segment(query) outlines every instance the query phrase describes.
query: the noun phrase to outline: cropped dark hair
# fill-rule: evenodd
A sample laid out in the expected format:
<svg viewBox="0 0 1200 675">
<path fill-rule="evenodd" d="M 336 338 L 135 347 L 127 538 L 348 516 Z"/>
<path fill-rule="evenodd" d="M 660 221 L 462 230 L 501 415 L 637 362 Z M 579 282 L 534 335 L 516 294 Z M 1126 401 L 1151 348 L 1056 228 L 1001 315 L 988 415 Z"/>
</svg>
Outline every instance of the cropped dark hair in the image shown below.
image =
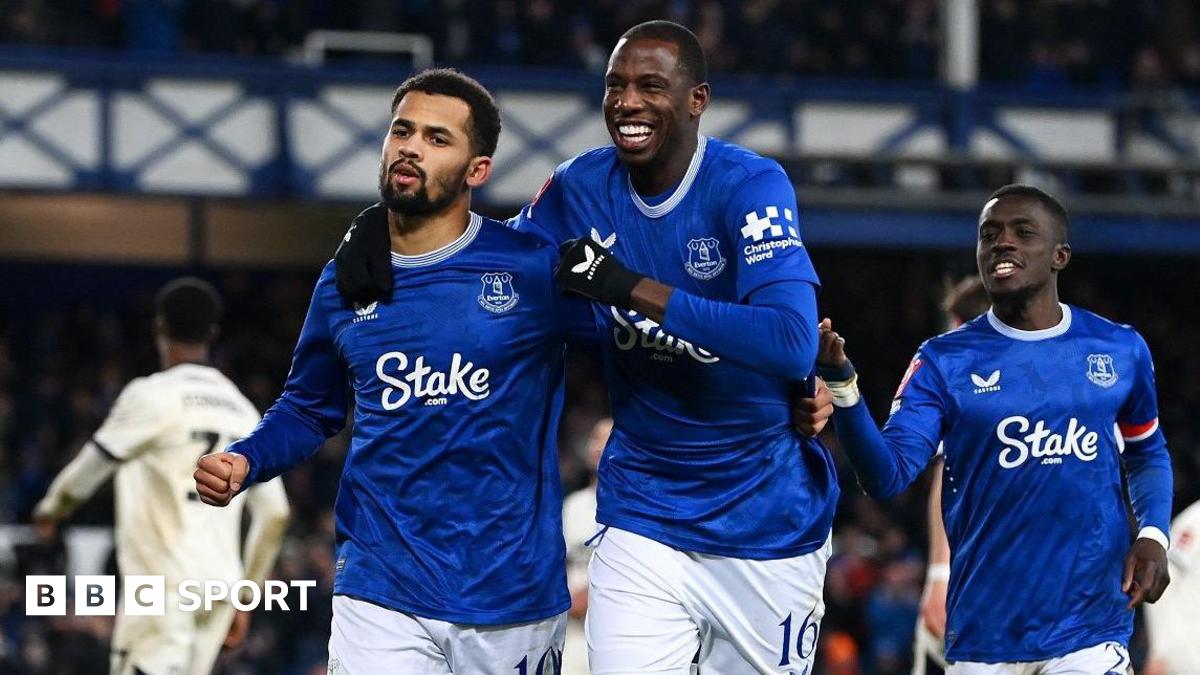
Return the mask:
<svg viewBox="0 0 1200 675">
<path fill-rule="evenodd" d="M 470 112 L 470 134 L 475 155 L 491 157 L 495 152 L 501 128 L 499 110 L 493 97 L 487 89 L 476 80 L 454 69 L 447 68 L 423 70 L 403 82 L 394 94 L 391 109 L 393 113 L 403 97 L 410 92 L 415 91 L 433 95 L 440 95 L 458 98 L 466 103 Z"/>
<path fill-rule="evenodd" d="M 1021 196 L 1033 198 L 1040 202 L 1058 222 L 1060 233 L 1061 243 L 1067 243 L 1069 234 L 1069 215 L 1067 209 L 1059 200 L 1043 190 L 1035 186 L 1026 184 L 1009 184 L 998 189 L 989 197 L 988 202 L 994 199 L 1009 196 Z"/>
<path fill-rule="evenodd" d="M 667 20 L 654 20 L 641 23 L 632 27 L 621 36 L 622 39 L 649 39 L 665 41 L 674 44 L 679 50 L 679 66 L 692 77 L 690 85 L 694 86 L 708 82 L 707 61 L 702 47 L 696 35 L 684 26 Z"/>
<path fill-rule="evenodd" d="M 222 315 L 223 305 L 217 290 L 208 282 L 195 277 L 183 277 L 171 281 L 159 290 L 155 301 L 156 311 L 167 337 L 181 342 L 196 343 L 206 343 L 214 334 L 214 330 Z"/>
</svg>

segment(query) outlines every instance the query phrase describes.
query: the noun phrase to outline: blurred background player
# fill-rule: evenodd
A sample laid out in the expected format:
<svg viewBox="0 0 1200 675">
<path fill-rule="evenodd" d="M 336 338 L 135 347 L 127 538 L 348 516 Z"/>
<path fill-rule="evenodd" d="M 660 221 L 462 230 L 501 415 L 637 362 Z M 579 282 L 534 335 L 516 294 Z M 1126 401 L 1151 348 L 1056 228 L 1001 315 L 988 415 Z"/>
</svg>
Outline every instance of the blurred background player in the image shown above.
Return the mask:
<svg viewBox="0 0 1200 675">
<path fill-rule="evenodd" d="M 394 293 L 368 304 L 346 304 L 335 287 L 333 263 L 327 264 L 315 288 L 284 392 L 256 430 L 225 453 L 204 458 L 195 476 L 203 499 L 225 505 L 241 487 L 277 476 L 307 460 L 346 423 L 348 382 L 354 398 L 354 433 L 336 499 L 338 542 L 328 669 L 350 673 L 549 673 L 560 669 L 569 606 L 556 435 L 563 402 L 563 339 L 570 328 L 593 332 L 585 304 L 564 298 L 551 283 L 555 248 L 470 211 L 472 190 L 487 182 L 501 126 L 495 100 L 479 83 L 455 70 L 427 70 L 405 81 L 395 93 L 379 166 L 380 203 L 359 216 L 385 225 Z"/>
<path fill-rule="evenodd" d="M 1144 675 L 1191 675 L 1200 672 L 1200 642 L 1197 631 L 1200 626 L 1200 501 L 1186 508 L 1171 522 L 1171 545 L 1168 555 L 1171 583 L 1158 602 L 1145 607 L 1150 649 Z"/>
<path fill-rule="evenodd" d="M 980 213 L 976 253 L 978 269 L 993 305 L 986 315 L 922 344 L 899 388 L 887 424 L 880 433 L 858 394 L 854 369 L 844 354 L 844 340 L 823 320 L 819 363 L 835 398 L 835 430 L 867 493 L 888 500 L 904 489 L 943 445 L 945 481 L 942 510 L 953 554 L 947 606 L 946 655 L 952 674 L 1122 672 L 1129 667 L 1128 646 L 1133 627 L 1133 607 L 1159 599 L 1168 582 L 1166 552 L 1172 493 L 1171 465 L 1158 419 L 1152 360 L 1144 341 L 1131 327 L 1115 324 L 1084 310 L 1058 303 L 1057 276 L 1070 260 L 1068 215 L 1060 202 L 1036 187 L 1012 184 L 995 192 Z M 1131 546 L 1120 475 L 1126 474 L 1139 531 Z M 1123 455 L 1118 451 L 1114 423 L 1126 441 Z"/>
<path fill-rule="evenodd" d="M 943 460 L 940 449 L 929 470 L 931 476 L 927 512 L 929 538 L 927 574 L 920 604 L 920 614 L 915 629 L 913 675 L 922 675 L 943 671 L 946 667 L 944 641 L 946 618 L 946 601 L 950 570 L 950 551 L 941 510 Z M 972 275 L 947 288 L 942 304 L 947 322 L 947 330 L 952 330 L 986 312 L 991 304 L 979 275 Z"/>
<path fill-rule="evenodd" d="M 569 617 L 562 675 L 585 675 L 589 673 L 587 658 L 587 647 L 583 629 L 588 603 L 588 577 L 587 570 L 591 555 L 590 545 L 597 533 L 596 516 L 596 494 L 598 470 L 604 448 L 612 431 L 612 418 L 602 418 L 593 425 L 586 444 L 585 457 L 589 471 L 589 479 L 586 486 L 574 492 L 564 499 L 563 512 L 564 535 L 567 549 L 567 580 L 572 602 Z"/>
<path fill-rule="evenodd" d="M 132 381 L 123 390 L 104 423 L 56 478 L 35 510 L 35 518 L 46 524 L 64 520 L 115 473 L 117 561 L 121 575 L 164 575 L 167 594 L 164 616 L 129 616 L 119 607 L 112 642 L 111 672 L 115 675 L 170 673 L 208 675 L 222 647 L 236 648 L 246 637 L 250 614 L 236 611 L 229 601 L 218 601 L 210 611 L 180 612 L 174 590 L 182 580 L 219 580 L 231 585 L 242 578 L 261 583 L 270 571 L 286 531 L 289 509 L 282 482 L 274 480 L 254 487 L 234 508 L 221 511 L 200 502 L 191 477 L 199 456 L 222 452 L 229 443 L 248 434 L 259 420 L 258 411 L 223 373 L 209 365 L 210 348 L 218 332 L 222 303 L 214 287 L 198 278 L 184 277 L 165 285 L 157 295 L 154 334 L 162 372 Z M 242 507 L 249 510 L 250 526 L 242 545 Z"/>
</svg>

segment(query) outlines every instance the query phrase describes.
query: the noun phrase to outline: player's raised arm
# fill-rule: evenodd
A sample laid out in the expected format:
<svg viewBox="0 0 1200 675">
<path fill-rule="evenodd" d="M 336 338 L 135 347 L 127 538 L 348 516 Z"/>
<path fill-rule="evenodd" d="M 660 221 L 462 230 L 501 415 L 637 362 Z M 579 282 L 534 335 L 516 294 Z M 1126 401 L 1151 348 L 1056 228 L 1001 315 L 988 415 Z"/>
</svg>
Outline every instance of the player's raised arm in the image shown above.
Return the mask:
<svg viewBox="0 0 1200 675">
<path fill-rule="evenodd" d="M 915 358 L 898 391 L 893 414 L 882 433 L 871 416 L 857 388 L 857 374 L 844 352 L 845 340 L 833 330 L 829 318 L 820 323 L 820 345 L 817 358 L 818 373 L 826 380 L 834 399 L 834 425 L 842 447 L 849 459 L 864 490 L 876 499 L 890 499 L 906 489 L 935 454 L 940 434 L 943 408 L 933 368 L 922 368 L 921 354 Z"/>
<path fill-rule="evenodd" d="M 664 330 L 753 371 L 800 380 L 811 374 L 817 343 L 815 326 L 817 278 L 799 237 L 794 191 L 784 172 L 778 168 L 758 173 L 742 183 L 731 199 L 723 218 L 732 228 L 732 240 L 738 243 L 737 302 L 720 301 L 687 292 L 633 272 L 595 241 L 580 238 L 564 244 L 556 279 L 564 289 L 615 307 L 634 310 L 661 324 Z M 756 207 L 764 220 L 754 220 Z M 762 247 L 761 253 L 748 242 Z"/>
<path fill-rule="evenodd" d="M 306 460 L 318 451 L 326 439 L 336 434 L 344 427 L 347 405 L 346 383 L 343 369 L 332 336 L 322 297 L 331 271 L 327 268 L 315 292 L 297 344 L 283 393 L 248 436 L 230 445 L 227 452 L 207 455 L 196 474 L 198 490 L 203 487 L 220 495 L 225 480 L 231 495 L 246 486 L 274 478 Z M 201 496 L 206 502 L 219 504 L 221 499 L 209 500 L 201 490 Z M 216 462 L 228 465 L 228 473 L 224 466 L 217 466 Z"/>
</svg>

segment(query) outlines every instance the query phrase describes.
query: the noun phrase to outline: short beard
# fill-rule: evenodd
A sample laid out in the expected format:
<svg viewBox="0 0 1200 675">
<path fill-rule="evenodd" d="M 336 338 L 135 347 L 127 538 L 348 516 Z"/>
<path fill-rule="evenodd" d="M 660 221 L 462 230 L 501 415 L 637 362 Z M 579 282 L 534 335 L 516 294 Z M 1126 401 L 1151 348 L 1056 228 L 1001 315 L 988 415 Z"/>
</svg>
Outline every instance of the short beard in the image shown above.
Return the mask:
<svg viewBox="0 0 1200 675">
<path fill-rule="evenodd" d="M 468 166 L 464 165 L 457 175 L 437 180 L 437 184 L 440 189 L 440 197 L 431 200 L 428 191 L 429 176 L 422 172 L 421 177 L 421 188 L 410 194 L 405 194 L 396 189 L 390 180 L 390 172 L 387 166 L 381 163 L 379 175 L 379 187 L 380 201 L 388 210 L 404 216 L 422 216 L 440 212 L 459 197 L 464 187 Z"/>
</svg>

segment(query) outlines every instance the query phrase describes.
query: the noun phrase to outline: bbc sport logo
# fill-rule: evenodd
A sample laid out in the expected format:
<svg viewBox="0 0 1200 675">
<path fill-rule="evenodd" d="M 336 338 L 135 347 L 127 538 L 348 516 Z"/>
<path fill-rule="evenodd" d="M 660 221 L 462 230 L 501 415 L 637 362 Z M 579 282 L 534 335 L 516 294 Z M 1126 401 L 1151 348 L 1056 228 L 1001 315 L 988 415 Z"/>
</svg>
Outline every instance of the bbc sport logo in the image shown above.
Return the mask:
<svg viewBox="0 0 1200 675">
<path fill-rule="evenodd" d="M 294 580 L 290 582 L 270 579 L 261 585 L 251 580 L 240 580 L 231 584 L 222 580 L 200 580 L 188 579 L 179 583 L 170 596 L 176 603 L 174 609 L 184 612 L 210 611 L 217 602 L 228 601 L 239 611 L 252 611 L 262 605 L 265 611 L 308 611 L 308 591 L 316 586 L 316 580 Z M 166 614 L 168 595 L 164 576 L 129 575 L 123 577 L 122 614 L 132 616 L 162 616 Z M 109 575 L 79 575 L 74 577 L 73 614 L 80 616 L 115 616 L 117 612 L 116 577 Z M 62 575 L 30 575 L 25 578 L 26 616 L 66 616 L 68 607 L 67 577 Z M 293 588 L 298 592 L 298 598 L 288 598 Z M 294 610 L 288 599 L 295 603 Z"/>
</svg>

